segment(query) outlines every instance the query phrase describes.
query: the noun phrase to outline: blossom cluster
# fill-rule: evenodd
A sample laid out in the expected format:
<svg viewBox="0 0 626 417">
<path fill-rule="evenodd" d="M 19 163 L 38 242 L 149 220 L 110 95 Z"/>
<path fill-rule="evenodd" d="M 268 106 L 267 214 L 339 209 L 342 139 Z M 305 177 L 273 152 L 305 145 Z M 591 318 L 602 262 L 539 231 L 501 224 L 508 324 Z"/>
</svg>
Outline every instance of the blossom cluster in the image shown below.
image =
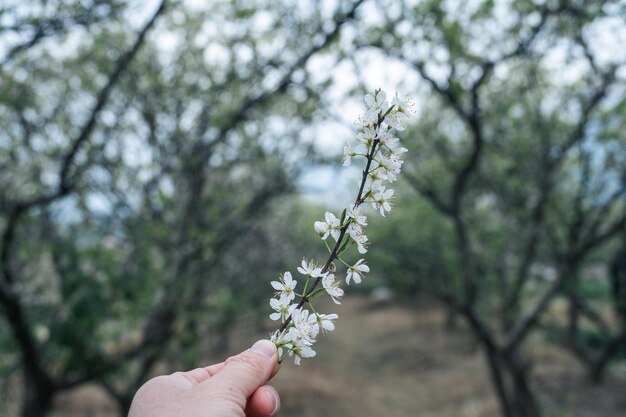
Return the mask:
<svg viewBox="0 0 626 417">
<path fill-rule="evenodd" d="M 343 280 L 348 286 L 352 282 L 359 284 L 370 269 L 362 258 L 350 264 L 341 256 L 351 247 L 355 247 L 360 255 L 367 253 L 369 241 L 365 233 L 368 220 L 361 208 L 364 203 L 369 203 L 383 217 L 391 211 L 394 193 L 388 186 L 397 180 L 403 163 L 402 156 L 408 150 L 400 145 L 393 132 L 404 130 L 404 123 L 411 115 L 410 104 L 395 95 L 389 103 L 383 91 L 377 90 L 372 94 L 366 94 L 364 100 L 367 110 L 356 122 L 358 143 L 345 145 L 343 152 L 343 166 L 349 166 L 354 158 L 363 157 L 366 161 L 355 202 L 338 216 L 327 210 L 323 219 L 314 223 L 313 228 L 329 250 L 329 257 L 323 265 L 313 260 L 303 259 L 297 270 L 305 281 L 301 293 L 296 290 L 297 282 L 289 271 L 281 275 L 278 281 L 270 282 L 276 293 L 269 303 L 274 312 L 269 316 L 273 320 L 282 322 L 280 328 L 272 334 L 272 341 L 276 344 L 280 361 L 292 355 L 296 364 L 300 364 L 302 358 L 314 357 L 316 353 L 312 348 L 320 332 L 335 330 L 334 320 L 338 318 L 338 314 L 320 314 L 314 308 L 311 299 L 324 292 L 338 305 L 345 291 L 341 288 Z M 335 261 L 339 261 L 345 268 L 345 278 L 339 279 Z"/>
</svg>

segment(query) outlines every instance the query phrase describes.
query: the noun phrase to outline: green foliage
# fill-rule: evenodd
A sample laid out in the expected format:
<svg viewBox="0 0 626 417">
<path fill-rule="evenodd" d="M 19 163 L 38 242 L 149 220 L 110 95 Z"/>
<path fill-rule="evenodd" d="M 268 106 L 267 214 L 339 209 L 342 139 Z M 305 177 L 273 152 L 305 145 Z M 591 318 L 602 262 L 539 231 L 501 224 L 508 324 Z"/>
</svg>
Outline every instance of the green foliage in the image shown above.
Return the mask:
<svg viewBox="0 0 626 417">
<path fill-rule="evenodd" d="M 599 301 L 603 304 L 606 304 L 607 301 L 612 299 L 611 289 L 609 283 L 606 281 L 600 281 L 596 279 L 586 279 L 582 278 L 580 284 L 579 293 L 582 298 L 591 302 L 595 301 Z"/>
<path fill-rule="evenodd" d="M 410 190 L 402 190 L 397 194 L 405 196 L 398 199 L 392 215 L 380 222 L 371 222 L 369 236 L 375 248 L 368 252 L 369 261 L 373 272 L 366 282 L 367 284 L 389 285 L 399 296 L 414 300 L 419 295 L 436 293 L 444 288 L 456 285 L 455 278 L 459 272 L 454 270 L 454 240 L 450 224 L 439 216 L 427 202 L 420 198 L 411 197 Z"/>
</svg>

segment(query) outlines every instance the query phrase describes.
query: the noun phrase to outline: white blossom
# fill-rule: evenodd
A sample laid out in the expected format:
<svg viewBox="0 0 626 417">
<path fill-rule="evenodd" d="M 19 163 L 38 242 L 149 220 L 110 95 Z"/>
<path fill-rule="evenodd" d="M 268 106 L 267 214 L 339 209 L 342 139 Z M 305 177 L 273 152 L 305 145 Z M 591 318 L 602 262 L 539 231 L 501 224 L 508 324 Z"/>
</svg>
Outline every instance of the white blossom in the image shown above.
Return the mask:
<svg viewBox="0 0 626 417">
<path fill-rule="evenodd" d="M 355 206 L 348 208 L 347 212 L 346 213 L 347 218 L 354 219 L 355 223 L 360 226 L 364 227 L 367 226 L 367 217 L 361 213 L 361 211 L 360 207 L 353 207 Z"/>
<path fill-rule="evenodd" d="M 391 207 L 390 200 L 394 193 L 394 189 L 387 189 L 383 186 L 375 192 L 372 197 L 373 201 L 372 203 L 373 207 L 377 209 L 384 218 L 385 216 L 385 212 L 391 211 Z"/>
<path fill-rule="evenodd" d="M 314 224 L 314 229 L 319 236 L 324 240 L 330 235 L 336 240 L 338 240 L 340 233 L 340 220 L 333 214 L 327 211 L 325 214 L 325 221 L 316 221 Z"/>
<path fill-rule="evenodd" d="M 275 321 L 278 320 L 284 321 L 291 313 L 296 306 L 295 304 L 290 304 L 291 300 L 281 294 L 281 297 L 277 299 L 275 298 L 270 299 L 270 305 L 275 312 L 269 315 L 270 319 Z"/>
<path fill-rule="evenodd" d="M 357 139 L 367 148 L 365 149 L 369 151 L 371 145 L 378 137 L 378 130 L 368 127 L 364 127 L 361 132 L 357 133 Z"/>
<path fill-rule="evenodd" d="M 284 332 L 279 332 L 281 331 L 277 330 L 276 331 L 272 333 L 270 339 L 277 347 L 278 352 L 278 356 L 279 358 L 282 356 L 283 352 L 283 348 L 282 346 L 284 342 Z"/>
<path fill-rule="evenodd" d="M 348 233 L 352 240 L 357 241 L 362 234 L 363 234 L 363 230 L 361 226 L 357 223 L 351 223 L 348 227 Z"/>
<path fill-rule="evenodd" d="M 295 327 L 291 327 L 287 330 L 282 332 L 276 331 L 271 336 L 271 341 L 277 346 L 278 356 L 280 359 L 287 350 L 289 356 L 294 356 L 294 363 L 299 366 L 301 362 L 301 358 L 308 358 L 313 357 L 317 354 L 311 347 L 312 343 L 303 338 L 300 331 Z"/>
<path fill-rule="evenodd" d="M 393 109 L 385 118 L 385 123 L 399 131 L 405 130 L 404 122 L 409 119 L 412 112 L 412 103 L 400 99 L 396 92 L 396 96 L 392 99 L 392 103 Z"/>
<path fill-rule="evenodd" d="M 321 272 L 322 268 L 316 265 L 313 261 L 309 262 L 308 263 L 304 258 L 301 263 L 301 267 L 297 268 L 298 272 L 308 277 L 312 278 L 316 278 L 323 275 Z"/>
<path fill-rule="evenodd" d="M 317 314 L 317 322 L 320 328 L 324 331 L 333 331 L 335 328 L 335 324 L 334 326 L 333 320 L 337 320 L 338 316 L 337 314 Z"/>
<path fill-rule="evenodd" d="M 293 341 L 297 339 L 298 335 L 297 331 L 294 327 L 290 327 L 290 328 L 286 330 L 281 332 L 277 330 L 277 331 L 272 334 L 270 339 L 277 347 L 278 358 L 282 357 L 284 350 L 290 350 L 293 345 Z"/>
<path fill-rule="evenodd" d="M 389 182 L 395 182 L 397 179 L 397 175 L 401 172 L 401 168 L 404 161 L 402 161 L 399 157 L 392 154 L 383 154 L 381 157 L 379 162 L 384 174 L 383 174 Z"/>
<path fill-rule="evenodd" d="M 350 144 L 349 143 L 344 146 L 343 151 L 343 165 L 344 167 L 348 167 L 351 163 L 351 161 L 352 157 L 356 155 Z"/>
<path fill-rule="evenodd" d="M 371 172 L 368 176 L 366 185 L 370 191 L 371 194 L 373 194 L 380 189 L 383 185 L 383 181 L 388 180 L 383 170 L 378 169 Z"/>
<path fill-rule="evenodd" d="M 294 360 L 295 365 L 301 365 L 301 358 L 310 358 L 316 356 L 316 352 L 308 345 L 294 345 L 292 352 L 295 355 Z"/>
<path fill-rule="evenodd" d="M 385 118 L 385 123 L 399 131 L 401 131 L 405 130 L 404 122 L 404 118 L 402 117 L 403 113 L 390 113 L 392 114 L 388 114 Z"/>
<path fill-rule="evenodd" d="M 274 289 L 278 291 L 277 294 L 285 297 L 289 302 L 295 298 L 294 288 L 295 289 L 297 282 L 292 277 L 291 273 L 287 271 L 280 277 L 279 281 L 272 281 L 271 284 Z"/>
<path fill-rule="evenodd" d="M 390 153 L 389 156 L 391 158 L 401 159 L 402 155 L 408 151 L 407 148 L 401 147 L 399 148 L 392 148 Z"/>
<path fill-rule="evenodd" d="M 393 98 L 391 103 L 394 108 L 394 110 L 402 114 L 407 118 L 410 118 L 410 114 L 412 113 L 413 102 L 412 104 L 411 101 L 401 99 L 397 92 Z"/>
<path fill-rule="evenodd" d="M 364 263 L 365 259 L 360 259 L 359 261 L 348 269 L 346 279 L 346 283 L 349 284 L 352 279 L 356 284 L 360 284 L 364 273 L 370 272 L 370 268 Z"/>
<path fill-rule="evenodd" d="M 392 146 L 400 140 L 392 134 L 391 133 L 391 132 L 385 129 L 383 132 L 379 132 L 378 138 L 381 144 L 389 146 Z"/>
<path fill-rule="evenodd" d="M 368 237 L 364 234 L 361 226 L 356 223 L 351 223 L 348 228 L 348 232 L 351 239 L 356 243 L 359 253 L 363 254 L 367 252 L 366 245 L 368 241 Z"/>
<path fill-rule="evenodd" d="M 353 157 L 361 155 L 361 156 L 365 156 L 368 151 L 366 147 L 362 144 L 357 145 L 353 150 L 352 146 L 349 143 L 344 146 L 343 151 L 343 166 L 348 167 L 351 163 Z"/>
<path fill-rule="evenodd" d="M 324 240 L 329 236 L 330 230 L 328 223 L 321 221 L 315 221 L 314 224 L 314 229 L 317 234 Z"/>
<path fill-rule="evenodd" d="M 292 313 L 292 319 L 294 326 L 298 331 L 301 338 L 308 344 L 313 344 L 315 341 L 319 332 L 319 326 L 315 314 L 310 314 L 307 309 L 295 309 Z"/>
<path fill-rule="evenodd" d="M 385 112 L 389 107 L 387 100 L 386 94 L 381 90 L 376 91 L 374 97 L 370 94 L 365 95 L 364 100 L 365 103 L 368 108 L 365 114 L 365 120 L 371 123 L 376 123 L 380 114 Z"/>
<path fill-rule="evenodd" d="M 322 284 L 327 293 L 336 304 L 340 304 L 341 303 L 337 300 L 344 295 L 344 291 L 338 286 L 339 284 L 335 279 L 334 274 L 328 274 L 322 278 Z"/>
<path fill-rule="evenodd" d="M 365 254 L 367 251 L 368 238 L 365 234 L 361 234 L 356 237 L 358 238 L 354 240 L 357 245 L 358 252 L 361 254 Z"/>
</svg>

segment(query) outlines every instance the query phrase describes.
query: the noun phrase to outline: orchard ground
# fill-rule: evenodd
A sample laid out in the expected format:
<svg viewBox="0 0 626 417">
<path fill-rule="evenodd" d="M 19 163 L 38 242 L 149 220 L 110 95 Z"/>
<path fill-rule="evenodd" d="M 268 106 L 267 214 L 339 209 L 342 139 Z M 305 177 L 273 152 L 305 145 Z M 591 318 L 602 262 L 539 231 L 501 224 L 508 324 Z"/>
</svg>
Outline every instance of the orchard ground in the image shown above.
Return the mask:
<svg viewBox="0 0 626 417">
<path fill-rule="evenodd" d="M 345 298 L 341 306 L 324 305 L 321 311 L 340 314 L 336 332 L 321 336 L 316 348 L 317 358 L 305 360 L 299 368 L 288 359 L 272 383 L 279 391 L 283 402 L 280 416 L 287 417 L 367 416 L 372 417 L 499 417 L 499 410 L 489 382 L 482 353 L 461 325 L 455 330 L 447 330 L 445 311 L 436 307 L 423 307 L 417 310 L 404 307 L 373 305 L 369 299 L 352 295 Z M 535 358 L 533 371 L 534 381 L 548 417 L 568 416 L 577 417 L 623 417 L 626 406 L 626 363 L 615 366 L 603 385 L 593 385 L 585 380 L 581 366 L 568 354 L 560 348 L 546 343 L 543 335 L 537 335 L 529 342 L 528 351 Z M 93 385 L 62 395 L 57 402 L 55 417 L 116 417 L 115 407 L 104 392 Z M 234 331 L 233 353 L 246 348 L 251 342 L 251 329 L 242 324 Z M 266 336 L 267 332 L 259 331 L 258 338 Z"/>
</svg>

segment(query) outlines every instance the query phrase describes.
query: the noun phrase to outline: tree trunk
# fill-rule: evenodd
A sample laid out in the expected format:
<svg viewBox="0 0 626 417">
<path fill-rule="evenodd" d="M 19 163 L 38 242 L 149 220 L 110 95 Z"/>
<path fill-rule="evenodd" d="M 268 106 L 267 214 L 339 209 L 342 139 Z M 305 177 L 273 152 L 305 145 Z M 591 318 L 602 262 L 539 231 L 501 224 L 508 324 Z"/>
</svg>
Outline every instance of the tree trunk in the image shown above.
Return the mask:
<svg viewBox="0 0 626 417">
<path fill-rule="evenodd" d="M 513 400 L 516 416 L 523 417 L 541 417 L 541 411 L 536 396 L 531 387 L 529 379 L 528 370 L 519 357 L 515 356 L 508 360 L 508 369 L 512 382 Z"/>
<path fill-rule="evenodd" d="M 500 410 L 503 417 L 515 417 L 505 382 L 503 374 L 503 368 L 501 365 L 498 353 L 490 349 L 485 349 L 485 356 L 490 373 L 491 381 L 495 391 L 498 401 Z"/>
<path fill-rule="evenodd" d="M 21 417 L 45 417 L 50 411 L 52 407 L 52 402 L 54 395 L 53 387 L 44 381 L 26 374 L 24 382 L 24 395 L 21 413 Z"/>
<path fill-rule="evenodd" d="M 541 417 L 542 413 L 536 396 L 532 389 L 527 368 L 518 354 L 513 353 L 511 357 L 506 357 L 502 351 L 488 346 L 483 346 L 491 379 L 499 405 L 502 417 Z"/>
<path fill-rule="evenodd" d="M 618 357 L 626 353 L 626 327 L 626 323 L 622 323 L 622 328 L 619 335 L 615 336 L 612 341 L 608 344 L 591 365 L 589 372 L 590 378 L 593 383 L 598 384 L 602 383 L 611 359 Z"/>
</svg>

